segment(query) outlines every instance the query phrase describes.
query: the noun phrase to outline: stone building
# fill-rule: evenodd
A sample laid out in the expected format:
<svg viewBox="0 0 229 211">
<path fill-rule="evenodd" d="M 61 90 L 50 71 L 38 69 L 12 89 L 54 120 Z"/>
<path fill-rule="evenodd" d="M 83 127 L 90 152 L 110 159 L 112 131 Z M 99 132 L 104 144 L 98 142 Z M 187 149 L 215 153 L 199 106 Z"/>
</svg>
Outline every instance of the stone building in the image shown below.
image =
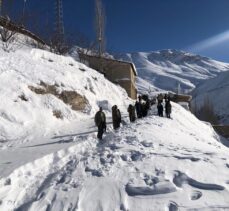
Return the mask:
<svg viewBox="0 0 229 211">
<path fill-rule="evenodd" d="M 107 58 L 89 55 L 84 54 L 80 53 L 79 56 L 81 62 L 103 74 L 109 80 L 114 83 L 118 84 L 123 88 L 125 89 L 127 93 L 130 98 L 135 99 L 137 98 L 136 79 L 137 73 L 136 69 L 133 63 Z"/>
</svg>

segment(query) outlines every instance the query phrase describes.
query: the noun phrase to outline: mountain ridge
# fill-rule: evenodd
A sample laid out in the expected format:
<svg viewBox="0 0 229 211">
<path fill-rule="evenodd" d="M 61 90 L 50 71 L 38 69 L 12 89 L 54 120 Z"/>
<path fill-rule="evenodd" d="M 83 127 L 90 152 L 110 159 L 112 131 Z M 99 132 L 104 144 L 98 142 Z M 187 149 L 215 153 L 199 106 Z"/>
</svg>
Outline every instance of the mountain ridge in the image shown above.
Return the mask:
<svg viewBox="0 0 229 211">
<path fill-rule="evenodd" d="M 128 61 L 134 63 L 138 72 L 140 78 L 151 84 L 155 87 L 164 90 L 176 91 L 179 83 L 183 92 L 189 92 L 199 85 L 205 80 L 216 77 L 220 72 L 229 71 L 229 63 L 225 63 L 206 57 L 182 51 L 170 49 L 165 50 L 145 52 L 123 53 L 117 54 L 113 56 L 117 59 Z M 141 89 L 140 92 L 146 92 L 147 90 Z M 138 86 L 143 87 L 139 82 L 138 80 Z"/>
</svg>

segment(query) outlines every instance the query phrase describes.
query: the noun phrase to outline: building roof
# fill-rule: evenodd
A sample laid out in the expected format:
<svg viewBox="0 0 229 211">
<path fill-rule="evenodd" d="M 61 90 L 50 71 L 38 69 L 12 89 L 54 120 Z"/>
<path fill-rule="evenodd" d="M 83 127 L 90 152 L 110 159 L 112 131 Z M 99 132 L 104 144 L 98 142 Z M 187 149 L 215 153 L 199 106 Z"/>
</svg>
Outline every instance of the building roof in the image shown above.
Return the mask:
<svg viewBox="0 0 229 211">
<path fill-rule="evenodd" d="M 138 75 L 137 72 L 136 68 L 134 64 L 135 63 L 133 63 L 126 61 L 119 60 L 110 58 L 95 56 L 97 55 L 90 55 L 82 53 L 79 53 L 79 56 L 89 57 L 98 58 L 98 59 L 100 58 L 104 60 L 115 62 L 126 64 L 130 65 L 136 77 Z"/>
</svg>

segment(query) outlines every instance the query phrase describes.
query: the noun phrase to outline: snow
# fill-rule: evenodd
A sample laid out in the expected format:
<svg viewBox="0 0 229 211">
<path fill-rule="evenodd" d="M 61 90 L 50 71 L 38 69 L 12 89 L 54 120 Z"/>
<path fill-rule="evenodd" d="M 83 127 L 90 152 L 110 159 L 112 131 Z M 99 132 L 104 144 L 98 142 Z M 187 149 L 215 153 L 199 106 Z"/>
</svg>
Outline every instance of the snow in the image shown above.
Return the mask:
<svg viewBox="0 0 229 211">
<path fill-rule="evenodd" d="M 2 99 L 0 103 L 0 138 L 1 142 L 7 141 L 10 147 L 10 140 L 16 140 L 26 139 L 29 134 L 39 130 L 39 133 L 47 133 L 55 129 L 56 127 L 65 125 L 76 119 L 85 119 L 93 115 L 97 111 L 99 106 L 104 105 L 104 109 L 111 110 L 112 105 L 116 104 L 122 109 L 129 100 L 125 91 L 119 87 L 106 80 L 102 75 L 69 57 L 60 56 L 43 50 L 35 49 L 23 48 L 15 51 L 7 53 L 3 51 L 0 52 L 1 57 L 0 62 L 0 78 L 1 82 L 0 89 L 0 98 Z M 38 95 L 30 90 L 28 86 L 39 87 L 41 82 L 50 85 L 55 85 L 59 92 L 65 91 L 75 91 L 86 98 L 89 102 L 89 104 L 83 113 L 72 110 L 70 106 L 51 94 L 43 95 Z M 63 121 L 58 119 L 53 115 L 53 111 L 60 111 L 63 117 Z M 23 95 L 26 100 L 23 100 L 19 97 Z"/>
<path fill-rule="evenodd" d="M 219 76 L 212 79 L 208 80 L 200 86 L 195 89 L 192 94 L 193 98 L 192 102 L 193 106 L 197 106 L 197 109 L 202 107 L 204 103 L 204 102 L 207 98 L 212 104 L 214 108 L 214 111 L 218 116 L 221 124 L 229 125 L 229 109 L 228 111 L 229 105 L 229 72 L 224 72 L 219 75 Z"/>
<path fill-rule="evenodd" d="M 193 209 L 221 210 L 229 208 L 228 190 L 229 186 L 228 176 L 229 172 L 229 149 L 220 143 L 220 139 L 210 125 L 199 121 L 190 113 L 177 104 L 172 104 L 173 108 L 172 119 L 156 117 L 156 107 L 151 111 L 151 115 L 132 124 L 128 123 L 128 118 L 124 118 L 125 123 L 119 130 L 114 131 L 110 124 L 102 142 L 97 141 L 92 119 L 85 123 L 93 132 L 82 135 L 66 133 L 55 137 L 55 141 L 60 141 L 62 149 L 34 160 L 14 169 L 11 173 L 0 180 L 0 210 L 53 210 L 57 211 L 64 210 L 141 210 L 162 210 L 177 207 L 182 210 Z M 36 147 L 32 150 L 42 151 L 49 146 L 55 146 L 51 137 L 48 143 Z M 25 155 L 32 148 L 26 148 L 30 143 L 24 143 Z M 12 150 L 17 154 L 22 149 L 14 147 L 6 150 Z M 74 129 L 79 130 L 81 125 L 77 124 Z M 6 166 L 7 155 L 2 161 Z M 68 146 L 68 140 L 73 146 Z"/>
<path fill-rule="evenodd" d="M 138 72 L 138 75 L 141 79 L 140 83 L 137 84 L 141 92 L 147 92 L 150 86 L 151 85 L 147 85 L 144 90 L 142 89 L 147 82 L 156 88 L 168 91 L 176 91 L 179 83 L 183 92 L 188 92 L 194 89 L 198 85 L 202 83 L 203 81 L 217 76 L 220 72 L 229 71 L 229 64 L 221 62 L 216 61 L 212 59 L 176 50 L 160 50 L 162 51 L 148 52 L 141 52 L 122 54 L 115 55 L 116 59 L 121 59 L 125 61 L 129 61 L 134 63 Z M 146 82 L 142 81 L 145 80 Z"/>
<path fill-rule="evenodd" d="M 216 134 L 210 124 L 200 121 L 188 111 L 180 105 L 172 103 L 172 119 L 162 118 L 157 116 L 156 106 L 153 106 L 148 117 L 138 120 L 134 123 L 129 123 L 127 108 L 131 101 L 124 90 L 108 81 L 99 73 L 76 61 L 71 57 L 56 55 L 47 51 L 36 49 L 27 46 L 10 52 L 0 51 L 0 155 L 0 211 L 7 211 L 76 211 L 95 211 L 120 210 L 125 211 L 154 210 L 225 210 L 229 209 L 229 150 L 226 146 L 227 141 Z M 88 104 L 83 111 L 74 111 L 71 106 L 52 94 L 37 95 L 28 86 L 42 87 L 41 82 L 55 86 L 58 92 L 67 91 L 74 91 L 88 99 Z M 97 129 L 94 124 L 94 115 L 99 106 L 103 106 L 107 117 L 107 130 L 102 141 L 97 140 Z M 111 108 L 115 103 L 121 110 L 123 120 L 120 130 L 113 131 L 111 121 Z M 150 74 L 148 82 L 139 79 L 142 89 L 147 88 L 154 94 L 163 91 L 165 87 L 157 88 Z M 200 78 L 207 78 L 227 69 L 227 65 L 216 62 L 215 66 L 223 68 L 204 74 L 200 73 Z M 54 109 L 62 112 L 63 119 L 58 119 L 53 114 Z M 181 81 L 192 86 L 192 82 L 182 78 Z M 173 52 L 169 51 L 165 56 L 171 59 Z M 145 57 L 146 53 L 141 53 L 141 57 Z M 182 71 L 174 68 L 175 72 Z M 165 60 L 157 62 L 162 64 Z M 214 62 L 209 60 L 212 66 Z M 164 77 L 161 81 L 164 85 Z"/>
</svg>

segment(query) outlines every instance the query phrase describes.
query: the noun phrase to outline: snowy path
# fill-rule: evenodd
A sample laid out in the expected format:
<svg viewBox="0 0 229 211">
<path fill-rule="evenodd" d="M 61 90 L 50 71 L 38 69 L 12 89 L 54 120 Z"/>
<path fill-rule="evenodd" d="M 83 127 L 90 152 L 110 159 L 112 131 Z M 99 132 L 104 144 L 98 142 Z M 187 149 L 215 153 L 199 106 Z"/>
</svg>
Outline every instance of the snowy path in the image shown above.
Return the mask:
<svg viewBox="0 0 229 211">
<path fill-rule="evenodd" d="M 76 142 L 84 140 L 87 136 L 91 134 L 96 133 L 97 130 L 94 124 L 93 118 L 82 122 L 77 122 L 77 121 L 67 125 L 65 128 L 58 128 L 54 133 L 46 134 L 42 136 L 39 134 L 34 134 L 30 135 L 24 139 L 12 142 L 9 144 L 6 143 L 5 146 L 0 149 L 0 177 L 4 177 L 9 175 L 14 169 L 29 162 L 33 161 L 48 154 L 56 152 L 62 149 L 67 149 L 67 148 L 76 144 Z M 109 120 L 110 123 L 110 117 Z"/>
<path fill-rule="evenodd" d="M 127 210 L 131 211 L 148 210 L 192 210 L 225 210 L 229 209 L 228 191 L 229 187 L 229 150 L 215 139 L 216 135 L 210 127 L 200 122 L 179 106 L 175 106 L 174 111 L 175 115 L 173 120 L 151 116 L 135 123 L 126 125 L 115 133 L 110 126 L 102 144 L 98 143 L 95 133 L 80 137 L 72 146 L 46 156 L 22 166 L 14 171 L 10 176 L 0 180 L 0 210 L 15 210 L 19 211 L 34 210 L 44 211 L 49 210 L 57 211 L 68 210 L 90 211 L 105 210 Z"/>
</svg>

